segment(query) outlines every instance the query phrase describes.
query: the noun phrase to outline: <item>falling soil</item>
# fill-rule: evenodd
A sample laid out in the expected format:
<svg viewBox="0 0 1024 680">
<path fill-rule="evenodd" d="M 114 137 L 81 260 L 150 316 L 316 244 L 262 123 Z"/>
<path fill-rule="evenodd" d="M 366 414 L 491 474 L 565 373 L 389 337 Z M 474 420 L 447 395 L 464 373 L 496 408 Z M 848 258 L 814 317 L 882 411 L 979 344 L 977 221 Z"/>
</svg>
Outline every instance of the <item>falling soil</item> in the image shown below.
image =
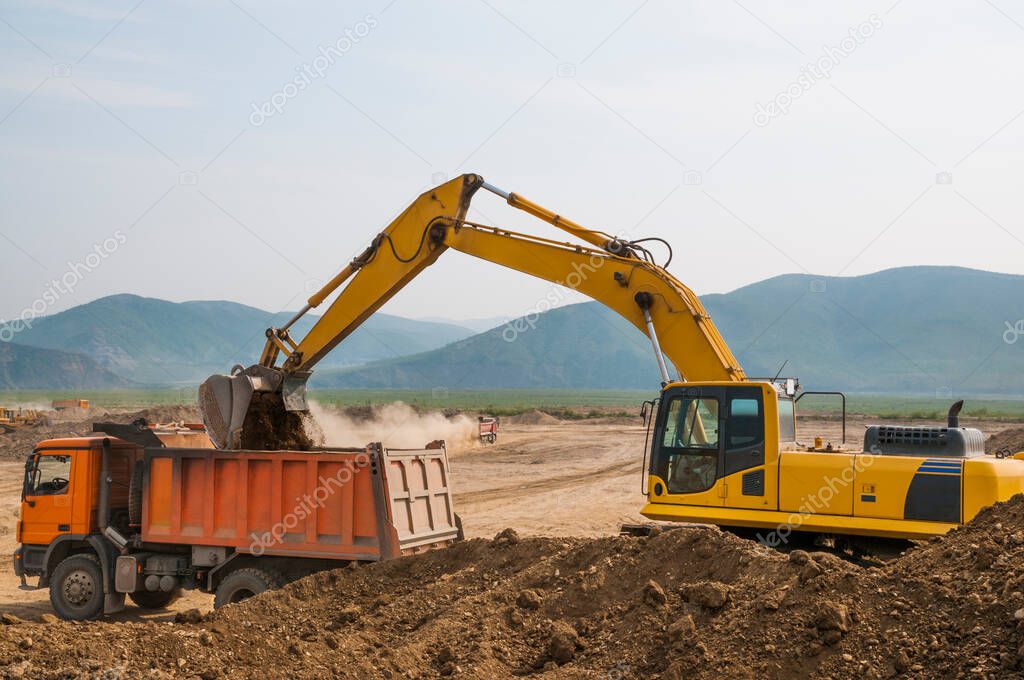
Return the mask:
<svg viewBox="0 0 1024 680">
<path fill-rule="evenodd" d="M 180 616 L 181 623 L 27 623 L 8 617 L 0 630 L 0 673 L 5 677 L 101 677 L 104 672 L 130 677 L 434 678 L 438 677 L 495 678 L 534 676 L 549 678 L 890 678 L 1021 678 L 1024 604 L 1024 496 L 983 511 L 969 526 L 923 544 L 883 567 L 862 568 L 826 553 L 795 551 L 785 555 L 711 527 L 678 528 L 647 538 L 522 538 L 509 529 L 490 540 L 474 539 L 443 550 L 367 566 L 323 572 L 209 615 Z"/>
<path fill-rule="evenodd" d="M 241 448 L 251 450 L 290 450 L 307 451 L 322 445 L 322 437 L 318 435 L 318 429 L 309 414 L 305 412 L 294 412 L 286 410 L 281 393 L 272 392 L 254 392 L 242 429 Z"/>
</svg>

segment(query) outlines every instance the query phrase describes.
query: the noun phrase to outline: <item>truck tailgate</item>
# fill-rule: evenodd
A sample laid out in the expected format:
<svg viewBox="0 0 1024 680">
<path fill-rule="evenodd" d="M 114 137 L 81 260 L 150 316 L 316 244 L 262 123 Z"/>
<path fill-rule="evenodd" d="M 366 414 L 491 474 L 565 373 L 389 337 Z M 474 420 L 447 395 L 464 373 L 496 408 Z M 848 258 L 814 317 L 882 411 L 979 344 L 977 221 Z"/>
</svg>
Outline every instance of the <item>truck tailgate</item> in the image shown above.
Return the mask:
<svg viewBox="0 0 1024 680">
<path fill-rule="evenodd" d="M 375 561 L 448 544 L 459 537 L 448 484 L 447 461 L 444 450 L 386 451 L 377 443 L 362 449 L 329 449 L 313 451 L 242 451 L 209 449 L 151 448 L 146 450 L 142 502 L 142 537 L 145 542 L 228 547 L 243 553 L 350 560 Z"/>
<path fill-rule="evenodd" d="M 390 522 L 396 529 L 400 553 L 406 554 L 421 551 L 439 543 L 448 543 L 461 537 L 461 531 L 453 507 L 448 464 L 445 449 L 412 450 L 390 449 L 385 451 L 383 467 L 389 502 Z"/>
</svg>

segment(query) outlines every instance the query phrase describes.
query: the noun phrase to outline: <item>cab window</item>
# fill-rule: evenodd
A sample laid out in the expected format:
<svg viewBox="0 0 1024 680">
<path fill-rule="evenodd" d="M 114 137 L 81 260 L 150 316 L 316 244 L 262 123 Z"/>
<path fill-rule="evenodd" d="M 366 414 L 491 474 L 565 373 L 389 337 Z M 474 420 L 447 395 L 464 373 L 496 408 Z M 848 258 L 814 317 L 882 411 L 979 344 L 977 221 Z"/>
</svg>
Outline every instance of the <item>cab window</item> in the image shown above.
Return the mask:
<svg viewBox="0 0 1024 680">
<path fill-rule="evenodd" d="M 71 455 L 48 455 L 44 454 L 37 456 L 29 471 L 27 482 L 27 495 L 31 496 L 54 495 L 66 494 L 68 490 L 71 471 Z"/>
<path fill-rule="evenodd" d="M 665 479 L 669 493 L 695 493 L 705 491 L 713 486 L 717 477 L 719 442 L 719 403 L 717 399 L 705 397 L 675 397 L 669 405 L 662 435 L 658 463 L 660 475 Z"/>
<path fill-rule="evenodd" d="M 794 403 L 792 399 L 784 397 L 780 395 L 777 401 L 778 405 L 779 425 L 779 441 L 783 443 L 791 443 L 796 441 L 796 428 Z"/>
<path fill-rule="evenodd" d="M 761 413 L 761 402 L 759 398 L 731 398 L 730 403 L 729 420 L 727 429 L 727 450 L 742 449 L 760 444 L 764 438 L 764 425 Z"/>
</svg>

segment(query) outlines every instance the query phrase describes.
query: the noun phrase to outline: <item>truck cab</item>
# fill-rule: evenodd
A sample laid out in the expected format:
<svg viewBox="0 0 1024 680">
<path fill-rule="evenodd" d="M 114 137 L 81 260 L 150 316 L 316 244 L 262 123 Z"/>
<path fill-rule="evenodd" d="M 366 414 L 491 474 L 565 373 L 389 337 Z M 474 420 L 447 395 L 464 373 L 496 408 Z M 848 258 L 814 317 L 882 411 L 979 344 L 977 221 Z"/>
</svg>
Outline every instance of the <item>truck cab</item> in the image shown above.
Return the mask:
<svg viewBox="0 0 1024 680">
<path fill-rule="evenodd" d="M 71 562 L 95 563 L 101 579 L 95 579 L 95 570 L 86 565 L 77 579 L 77 586 L 65 593 L 69 602 L 93 606 L 102 598 L 104 609 L 115 609 L 124 601 L 105 587 L 101 575 L 111 573 L 117 554 L 114 544 L 103 536 L 108 533 L 129 534 L 129 487 L 133 470 L 143 454 L 140 446 L 103 435 L 41 441 L 26 461 L 20 515 L 17 527 L 17 539 L 20 545 L 14 556 L 14 571 L 25 584 L 26 577 L 40 577 L 39 587 L 47 587 L 59 565 L 75 555 L 84 556 Z M 104 471 L 105 458 L 107 483 L 101 483 Z"/>
</svg>

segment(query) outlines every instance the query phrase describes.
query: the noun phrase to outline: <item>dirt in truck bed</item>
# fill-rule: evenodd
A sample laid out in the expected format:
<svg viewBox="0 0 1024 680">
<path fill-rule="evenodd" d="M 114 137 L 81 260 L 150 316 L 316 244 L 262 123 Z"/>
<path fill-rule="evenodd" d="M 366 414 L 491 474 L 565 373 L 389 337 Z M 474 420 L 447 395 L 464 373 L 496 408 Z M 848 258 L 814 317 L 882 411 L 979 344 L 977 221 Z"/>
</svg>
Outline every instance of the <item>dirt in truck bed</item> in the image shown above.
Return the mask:
<svg viewBox="0 0 1024 680">
<path fill-rule="evenodd" d="M 374 565 L 323 572 L 245 602 L 177 623 L 26 623 L 7 617 L 0 629 L 0 676 L 32 678 L 85 677 L 479 678 L 530 677 L 561 678 L 890 678 L 1021 678 L 1024 604 L 1024 497 L 987 509 L 967 527 L 916 547 L 884 567 L 863 568 L 826 553 L 797 551 L 784 554 L 714 528 L 680 528 L 648 538 L 522 538 L 508 529 L 491 540 L 474 539 L 445 550 Z"/>
</svg>

